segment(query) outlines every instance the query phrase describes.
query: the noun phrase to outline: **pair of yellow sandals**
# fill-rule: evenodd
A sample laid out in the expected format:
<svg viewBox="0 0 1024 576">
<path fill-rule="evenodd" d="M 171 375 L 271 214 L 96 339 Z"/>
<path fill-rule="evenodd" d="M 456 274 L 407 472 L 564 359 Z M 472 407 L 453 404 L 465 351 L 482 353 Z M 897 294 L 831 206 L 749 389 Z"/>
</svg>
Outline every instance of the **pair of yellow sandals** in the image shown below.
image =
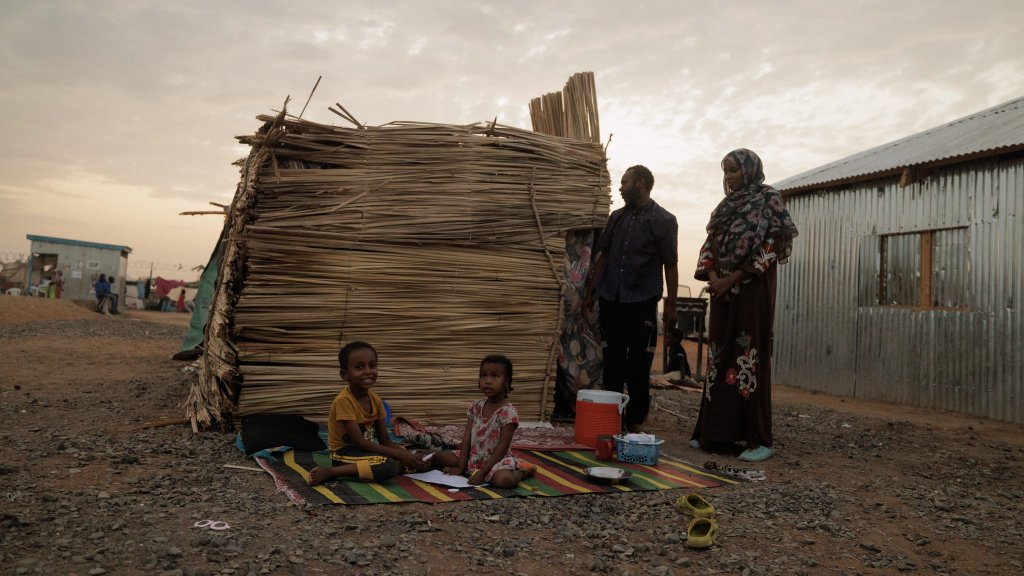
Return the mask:
<svg viewBox="0 0 1024 576">
<path fill-rule="evenodd" d="M 695 492 L 677 498 L 676 509 L 695 518 L 688 524 L 686 546 L 693 548 L 707 548 L 713 545 L 718 531 L 718 524 L 714 517 L 715 513 L 715 507 Z"/>
</svg>

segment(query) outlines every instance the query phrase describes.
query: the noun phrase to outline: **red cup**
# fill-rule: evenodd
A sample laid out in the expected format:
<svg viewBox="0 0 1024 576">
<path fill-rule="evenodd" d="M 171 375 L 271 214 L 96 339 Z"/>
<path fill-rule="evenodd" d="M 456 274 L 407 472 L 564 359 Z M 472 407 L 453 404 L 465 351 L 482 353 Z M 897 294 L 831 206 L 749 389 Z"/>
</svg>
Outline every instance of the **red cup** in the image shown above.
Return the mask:
<svg viewBox="0 0 1024 576">
<path fill-rule="evenodd" d="M 605 461 L 613 460 L 615 457 L 615 440 L 613 436 L 609 435 L 598 435 L 596 443 L 596 455 L 597 459 Z"/>
</svg>

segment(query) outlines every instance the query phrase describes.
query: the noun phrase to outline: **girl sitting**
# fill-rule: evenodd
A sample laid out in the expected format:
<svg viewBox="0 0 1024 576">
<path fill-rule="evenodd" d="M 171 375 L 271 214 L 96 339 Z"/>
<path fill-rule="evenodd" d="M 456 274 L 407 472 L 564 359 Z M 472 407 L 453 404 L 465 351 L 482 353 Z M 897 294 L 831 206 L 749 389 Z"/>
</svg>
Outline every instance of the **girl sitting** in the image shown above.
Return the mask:
<svg viewBox="0 0 1024 576">
<path fill-rule="evenodd" d="M 449 451 L 437 452 L 434 457 L 434 466 L 439 467 L 447 474 L 460 475 L 470 472 L 469 483 L 475 485 L 489 483 L 500 488 L 512 489 L 524 478 L 533 474 L 535 467 L 512 456 L 510 449 L 513 436 L 519 422 L 516 408 L 506 399 L 512 388 L 512 363 L 503 355 L 491 355 L 484 358 L 480 365 L 478 387 L 486 397 L 471 404 L 467 413 L 468 419 L 458 455 Z"/>
</svg>

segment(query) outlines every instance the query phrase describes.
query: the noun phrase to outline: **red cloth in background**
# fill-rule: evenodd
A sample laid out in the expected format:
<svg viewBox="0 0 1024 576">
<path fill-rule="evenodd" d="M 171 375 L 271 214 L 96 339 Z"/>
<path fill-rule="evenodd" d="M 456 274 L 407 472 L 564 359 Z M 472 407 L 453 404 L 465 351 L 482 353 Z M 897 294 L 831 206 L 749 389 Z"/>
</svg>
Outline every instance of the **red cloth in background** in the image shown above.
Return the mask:
<svg viewBox="0 0 1024 576">
<path fill-rule="evenodd" d="M 169 280 L 158 277 L 154 280 L 155 284 L 154 293 L 159 297 L 167 296 L 174 288 L 185 286 L 186 282 L 178 280 Z"/>
</svg>

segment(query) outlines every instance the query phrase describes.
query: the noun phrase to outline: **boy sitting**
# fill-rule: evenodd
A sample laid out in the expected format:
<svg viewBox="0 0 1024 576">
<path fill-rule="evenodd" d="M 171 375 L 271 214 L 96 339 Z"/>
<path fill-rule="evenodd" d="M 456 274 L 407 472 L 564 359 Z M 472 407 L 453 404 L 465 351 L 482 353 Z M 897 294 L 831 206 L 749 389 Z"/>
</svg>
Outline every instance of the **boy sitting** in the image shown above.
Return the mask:
<svg viewBox="0 0 1024 576">
<path fill-rule="evenodd" d="M 349 384 L 335 397 L 330 409 L 328 423 L 328 447 L 332 452 L 333 465 L 329 467 L 314 467 L 309 474 L 309 485 L 316 485 L 341 476 L 356 477 L 361 480 L 379 482 L 387 480 L 402 472 L 403 468 L 420 471 L 427 468 L 421 459 L 390 439 L 385 422 L 385 410 L 381 398 L 371 390 L 377 379 L 377 355 L 375 349 L 367 342 L 350 342 L 341 349 L 338 356 L 341 378 Z"/>
</svg>

